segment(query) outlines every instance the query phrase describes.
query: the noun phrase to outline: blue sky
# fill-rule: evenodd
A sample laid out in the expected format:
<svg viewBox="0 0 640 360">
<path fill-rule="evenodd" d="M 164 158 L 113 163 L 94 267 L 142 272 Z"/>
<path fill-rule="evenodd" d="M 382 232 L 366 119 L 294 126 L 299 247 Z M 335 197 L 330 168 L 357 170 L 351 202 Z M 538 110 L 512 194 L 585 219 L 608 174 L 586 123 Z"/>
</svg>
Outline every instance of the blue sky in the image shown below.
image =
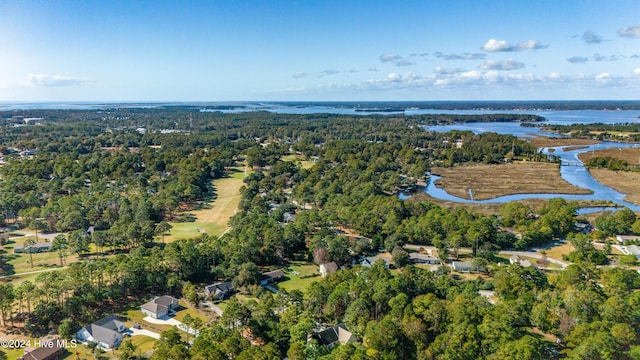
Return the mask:
<svg viewBox="0 0 640 360">
<path fill-rule="evenodd" d="M 640 99 L 640 0 L 470 1 L 278 1 L 64 1 L 0 0 L 0 101 L 212 101 L 275 100 L 489 100 Z"/>
</svg>

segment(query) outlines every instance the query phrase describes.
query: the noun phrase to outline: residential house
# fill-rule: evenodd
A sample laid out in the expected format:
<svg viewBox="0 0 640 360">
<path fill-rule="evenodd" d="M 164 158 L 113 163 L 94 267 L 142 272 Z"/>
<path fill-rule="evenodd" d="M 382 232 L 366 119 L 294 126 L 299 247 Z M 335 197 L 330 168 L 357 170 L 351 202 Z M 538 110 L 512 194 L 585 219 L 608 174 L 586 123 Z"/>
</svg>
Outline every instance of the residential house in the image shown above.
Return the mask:
<svg viewBox="0 0 640 360">
<path fill-rule="evenodd" d="M 383 260 L 385 268 L 389 268 L 391 264 L 389 259 L 384 257 L 378 257 L 380 258 L 372 257 L 361 257 L 359 261 L 359 264 L 365 267 L 371 267 L 375 262 L 379 260 Z"/>
<path fill-rule="evenodd" d="M 330 349 L 340 344 L 344 345 L 344 344 L 356 342 L 356 338 L 347 328 L 344 323 L 333 327 L 331 327 L 320 330 L 313 334 L 311 338 L 316 340 L 318 344 L 326 347 Z"/>
<path fill-rule="evenodd" d="M 412 252 L 410 254 L 409 252 L 410 261 L 414 263 L 427 264 L 440 264 L 440 260 L 436 257 L 432 255 Z"/>
<path fill-rule="evenodd" d="M 216 283 L 206 286 L 204 290 L 206 296 L 211 297 L 215 299 L 222 300 L 228 297 L 235 292 L 235 290 L 231 282 L 216 282 Z"/>
<path fill-rule="evenodd" d="M 64 343 L 58 339 L 40 339 L 40 344 L 41 346 L 33 348 L 24 348 L 24 355 L 17 360 L 57 360 L 62 359 L 66 356 L 65 351 Z"/>
<path fill-rule="evenodd" d="M 530 267 L 534 266 L 535 267 L 528 259 L 524 259 L 520 257 L 517 255 L 512 255 L 509 259 L 510 264 L 516 264 L 516 263 L 522 266 L 523 267 Z"/>
<path fill-rule="evenodd" d="M 76 338 L 82 342 L 95 343 L 100 347 L 106 350 L 117 348 L 122 341 L 122 334 L 126 329 L 122 323 L 113 315 L 109 316 L 82 328 L 76 333 Z"/>
<path fill-rule="evenodd" d="M 177 299 L 167 295 L 157 297 L 141 306 L 140 311 L 151 317 L 156 319 L 160 319 L 167 318 L 175 313 L 179 306 L 179 302 Z"/>
<path fill-rule="evenodd" d="M 285 275 L 283 271 L 279 269 L 273 271 L 267 272 L 262 274 L 262 277 L 259 284 L 263 286 L 276 283 L 284 279 Z"/>
<path fill-rule="evenodd" d="M 624 244 L 630 241 L 636 241 L 640 242 L 640 235 L 616 235 L 616 240 L 618 240 L 621 244 L 625 245 Z"/>
<path fill-rule="evenodd" d="M 338 265 L 334 262 L 328 262 L 330 263 L 325 263 L 320 265 L 319 267 L 319 271 L 322 277 L 326 277 L 328 274 L 335 273 L 338 269 Z"/>
<path fill-rule="evenodd" d="M 39 242 L 32 245 L 26 246 L 22 244 L 16 244 L 14 247 L 14 253 L 34 253 L 49 252 L 52 246 L 52 242 Z"/>
<path fill-rule="evenodd" d="M 473 267 L 471 263 L 472 262 L 462 261 L 452 261 L 451 267 L 455 270 L 461 272 L 471 272 Z"/>
</svg>

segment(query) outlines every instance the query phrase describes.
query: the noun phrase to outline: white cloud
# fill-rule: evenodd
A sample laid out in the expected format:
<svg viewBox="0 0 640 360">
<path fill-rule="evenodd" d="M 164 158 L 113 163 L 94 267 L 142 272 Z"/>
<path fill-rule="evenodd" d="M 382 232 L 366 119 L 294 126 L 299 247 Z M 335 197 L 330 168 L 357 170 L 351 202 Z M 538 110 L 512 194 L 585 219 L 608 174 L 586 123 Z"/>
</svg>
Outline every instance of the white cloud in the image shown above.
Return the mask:
<svg viewBox="0 0 640 360">
<path fill-rule="evenodd" d="M 400 74 L 396 73 L 391 73 L 387 75 L 387 80 L 393 82 L 398 82 L 402 80 L 402 78 Z"/>
<path fill-rule="evenodd" d="M 607 72 L 605 72 L 600 74 L 599 74 L 595 76 L 595 79 L 598 81 L 606 81 L 611 78 L 611 74 Z"/>
<path fill-rule="evenodd" d="M 519 43 L 516 47 L 517 50 L 524 50 L 529 49 L 534 50 L 547 48 L 550 45 L 546 45 L 539 42 L 541 41 L 535 40 L 530 40 L 523 42 Z"/>
<path fill-rule="evenodd" d="M 587 62 L 588 62 L 588 58 L 583 56 L 573 56 L 573 57 L 566 58 L 568 62 L 576 64 L 583 64 Z"/>
<path fill-rule="evenodd" d="M 584 43 L 591 44 L 596 44 L 600 43 L 604 40 L 603 39 L 590 30 L 585 30 L 581 36 L 581 39 L 586 42 Z"/>
<path fill-rule="evenodd" d="M 633 73 L 636 75 L 640 76 L 640 68 L 637 68 L 633 70 Z"/>
<path fill-rule="evenodd" d="M 640 38 L 640 26 L 632 26 L 628 27 L 624 27 L 618 30 L 618 35 L 622 37 L 633 38 Z"/>
<path fill-rule="evenodd" d="M 543 44 L 537 40 L 529 40 L 513 45 L 504 40 L 499 40 L 491 38 L 482 46 L 482 49 L 487 52 L 506 52 L 526 50 L 534 50 L 547 48 L 549 46 Z"/>
<path fill-rule="evenodd" d="M 502 61 L 490 60 L 486 61 L 478 67 L 484 70 L 504 70 L 508 71 L 513 70 L 524 68 L 525 64 L 510 58 Z"/>
<path fill-rule="evenodd" d="M 482 49 L 487 52 L 488 52 L 514 51 L 514 47 L 507 42 L 503 40 L 498 40 L 491 38 L 483 45 Z"/>
<path fill-rule="evenodd" d="M 466 53 L 468 52 L 457 54 L 447 54 L 440 52 L 435 52 L 434 55 L 437 59 L 438 58 L 446 60 L 481 60 L 485 59 L 486 55 L 487 54 L 481 53 Z"/>
<path fill-rule="evenodd" d="M 40 74 L 28 74 L 26 78 L 27 84 L 34 87 L 56 87 L 75 86 L 79 86 L 93 81 L 85 78 L 77 78 L 58 75 Z"/>
<path fill-rule="evenodd" d="M 399 61 L 403 59 L 401 56 L 389 53 L 386 53 L 379 56 L 380 61 L 384 63 L 389 62 L 394 62 Z"/>
<path fill-rule="evenodd" d="M 304 78 L 308 76 L 308 73 L 300 71 L 296 71 L 292 76 L 292 77 L 297 79 L 302 78 Z"/>
</svg>

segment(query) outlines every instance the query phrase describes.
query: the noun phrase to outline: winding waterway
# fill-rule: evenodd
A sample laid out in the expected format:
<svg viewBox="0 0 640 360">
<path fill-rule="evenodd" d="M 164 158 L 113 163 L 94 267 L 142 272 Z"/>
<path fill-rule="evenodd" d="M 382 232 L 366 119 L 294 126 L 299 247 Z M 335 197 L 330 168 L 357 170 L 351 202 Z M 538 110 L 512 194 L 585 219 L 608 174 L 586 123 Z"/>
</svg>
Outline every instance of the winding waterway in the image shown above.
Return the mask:
<svg viewBox="0 0 640 360">
<path fill-rule="evenodd" d="M 640 211 L 640 206 L 624 200 L 625 195 L 609 187 L 602 184 L 592 177 L 588 170 L 578 158 L 578 154 L 592 152 L 590 151 L 612 148 L 624 148 L 635 147 L 640 148 L 640 144 L 611 142 L 604 142 L 573 150 L 565 151 L 563 147 L 543 148 L 542 152 L 546 154 L 552 154 L 559 157 L 561 161 L 560 173 L 562 178 L 573 185 L 593 191 L 593 193 L 585 195 L 537 193 L 507 195 L 485 200 L 471 200 L 457 197 L 434 185 L 439 176 L 432 175 L 429 184 L 423 191 L 435 199 L 467 203 L 499 203 L 534 198 L 541 198 L 545 199 L 559 197 L 569 200 L 608 200 L 615 204 L 625 206 L 635 211 Z M 495 131 L 496 123 L 476 123 L 466 128 L 463 124 L 457 124 L 458 130 L 470 130 L 476 132 Z M 450 126 L 439 127 L 435 126 L 428 130 L 445 132 L 450 130 Z M 512 126 L 502 126 L 502 124 L 498 124 L 499 129 L 504 130 Z M 521 136 L 518 132 L 510 134 Z M 589 212 L 585 209 L 583 213 Z M 534 132 L 540 135 L 541 132 Z"/>
</svg>

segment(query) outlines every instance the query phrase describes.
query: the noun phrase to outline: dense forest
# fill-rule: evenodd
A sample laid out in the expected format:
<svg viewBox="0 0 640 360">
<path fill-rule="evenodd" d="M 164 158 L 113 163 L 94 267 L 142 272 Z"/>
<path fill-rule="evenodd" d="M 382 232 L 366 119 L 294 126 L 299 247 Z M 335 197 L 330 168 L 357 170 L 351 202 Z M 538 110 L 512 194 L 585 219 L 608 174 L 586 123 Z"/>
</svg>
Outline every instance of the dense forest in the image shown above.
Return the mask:
<svg viewBox="0 0 640 360">
<path fill-rule="evenodd" d="M 201 335 L 190 343 L 176 331 L 165 332 L 157 343 L 153 359 L 366 359 L 508 359 L 572 358 L 632 359 L 640 357 L 638 295 L 640 274 L 622 267 L 597 268 L 596 264 L 606 263 L 606 252 L 593 248 L 591 239 L 603 239 L 621 226 L 630 231 L 640 230 L 640 222 L 631 211 L 599 218 L 601 231 L 586 236 L 575 228 L 577 203 L 554 198 L 535 208 L 516 202 L 504 205 L 498 214 L 486 215 L 462 208 L 450 209 L 428 202 L 399 200 L 397 193 L 426 180 L 431 166 L 455 166 L 465 163 L 499 164 L 508 158 L 548 161 L 532 145 L 513 136 L 465 132 L 433 133 L 420 126 L 431 121 L 461 121 L 458 116 L 402 116 L 288 115 L 264 113 L 226 114 L 180 108 L 85 111 L 34 110 L 2 113 L 1 149 L 5 163 L 0 170 L 0 207 L 3 225 L 66 233 L 53 242 L 62 264 L 71 252 L 81 258 L 63 270 L 40 273 L 35 281 L 0 284 L 0 306 L 3 327 L 23 322 L 24 335 L 37 336 L 53 333 L 69 338 L 78 327 L 124 307 L 130 302 L 163 293 L 184 297 L 194 305 L 201 301 L 193 286 L 224 279 L 258 298 L 243 303 L 233 297 L 218 322 L 197 325 Z M 229 231 L 220 237 L 205 235 L 163 244 L 158 240 L 169 222 L 217 195 L 211 181 L 225 177 L 242 161 L 254 170 L 245 177 L 238 213 L 231 218 Z M 336 263 L 346 268 L 301 290 L 272 294 L 257 285 L 261 271 L 276 269 L 294 260 Z M 498 266 L 497 252 L 502 249 L 525 249 L 566 237 L 574 247 L 569 268 L 549 274 L 517 265 Z M 471 249 L 474 271 L 488 275 L 471 282 L 451 275 L 445 266 L 434 272 L 407 264 L 406 244 L 436 246 L 441 258 L 457 259 L 461 248 Z M 334 326 L 343 322 L 359 341 L 329 349 L 308 338 L 318 323 Z M 381 260 L 370 267 L 350 266 L 355 259 L 381 251 L 389 251 L 398 270 L 390 271 Z M 282 158 L 291 153 L 313 162 L 309 169 Z M 494 305 L 477 291 L 494 290 L 500 300 Z M 4 254 L 0 254 L 3 275 L 13 272 Z M 342 234 L 344 228 L 370 241 L 356 241 Z M 247 330 L 261 341 L 253 344 L 243 336 Z M 120 358 L 137 358 L 135 354 L 123 351 Z M 100 250 L 89 254 L 89 244 Z"/>
</svg>

